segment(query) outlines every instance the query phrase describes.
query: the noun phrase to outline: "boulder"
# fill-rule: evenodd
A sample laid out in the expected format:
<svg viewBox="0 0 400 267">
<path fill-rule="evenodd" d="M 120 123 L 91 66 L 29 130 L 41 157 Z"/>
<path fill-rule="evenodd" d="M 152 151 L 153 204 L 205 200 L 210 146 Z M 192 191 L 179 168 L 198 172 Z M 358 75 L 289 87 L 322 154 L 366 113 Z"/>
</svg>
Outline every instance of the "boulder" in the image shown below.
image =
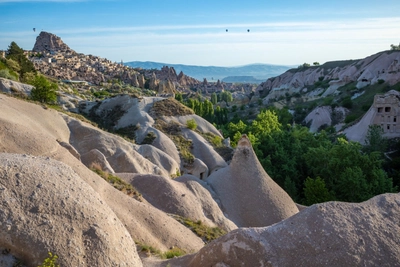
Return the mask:
<svg viewBox="0 0 400 267">
<path fill-rule="evenodd" d="M 92 188 L 81 179 L 71 168 L 60 162 L 47 158 L 15 154 L 0 153 L 0 245 L 29 266 L 39 266 L 51 251 L 58 256 L 58 263 L 62 266 L 142 266 L 141 262 L 137 253 L 135 243 L 117 216 Z"/>
</svg>

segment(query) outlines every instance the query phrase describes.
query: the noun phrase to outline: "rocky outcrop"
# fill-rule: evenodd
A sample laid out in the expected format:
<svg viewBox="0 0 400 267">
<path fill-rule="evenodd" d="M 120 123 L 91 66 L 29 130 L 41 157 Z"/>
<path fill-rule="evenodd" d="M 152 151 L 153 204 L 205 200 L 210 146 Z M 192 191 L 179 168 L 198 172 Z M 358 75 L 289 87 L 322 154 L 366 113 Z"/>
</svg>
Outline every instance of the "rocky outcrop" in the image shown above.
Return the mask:
<svg viewBox="0 0 400 267">
<path fill-rule="evenodd" d="M 331 202 L 314 205 L 287 219 L 270 227 L 258 228 L 238 229 L 211 243 L 195 254 L 164 262 L 145 262 L 145 266 L 189 266 L 197 267 L 204 266 L 331 266 L 397 266 L 400 261 L 400 227 L 398 223 L 400 219 L 400 194 L 385 194 L 373 198 L 365 202 L 357 204 L 353 203 Z"/>
<path fill-rule="evenodd" d="M 329 92 L 329 94 L 334 94 L 337 88 L 351 82 L 356 82 L 356 88 L 362 88 L 368 85 L 377 83 L 380 80 L 387 82 L 390 86 L 400 82 L 400 51 L 384 51 L 360 60 L 338 61 L 328 62 L 320 66 L 303 67 L 296 69 L 292 69 L 287 71 L 281 75 L 269 79 L 265 82 L 260 84 L 256 91 L 261 91 L 261 95 L 269 99 L 278 98 L 287 94 L 291 94 L 300 92 L 305 88 L 309 86 L 313 86 L 322 81 L 329 82 L 329 87 L 322 92 Z M 327 93 L 322 96 L 327 96 Z"/>
<path fill-rule="evenodd" d="M 46 158 L 15 154 L 0 153 L 0 223 L 0 247 L 4 249 L 30 266 L 39 266 L 47 256 L 48 250 L 59 256 L 58 263 L 62 266 L 142 266 L 141 262 L 137 253 L 135 244 L 125 227 L 108 205 L 104 203 L 98 194 L 87 184 L 69 167 L 58 161 Z"/>
<path fill-rule="evenodd" d="M 2 78 L 0 78 L 0 91 L 6 93 L 18 95 L 22 97 L 26 97 L 30 96 L 31 91 L 33 87 L 33 86 L 14 81 L 8 79 Z"/>
<path fill-rule="evenodd" d="M 178 76 L 173 67 L 164 66 L 159 70 L 143 70 L 141 71 L 146 78 L 149 79 L 149 88 L 156 91 L 160 94 L 173 94 L 177 90 L 181 91 L 185 89 L 190 88 L 199 84 L 199 81 L 193 78 L 186 75 L 181 71 Z"/>
<path fill-rule="evenodd" d="M 209 192 L 204 186 L 201 181 L 194 177 L 189 175 L 182 176 L 174 180 L 169 178 L 153 175 L 125 174 L 116 174 L 133 185 L 142 194 L 143 198 L 157 208 L 169 214 L 174 214 L 196 221 L 201 221 L 210 227 L 214 227 L 218 226 L 227 231 L 230 231 L 237 228 L 232 222 L 225 217 L 217 204 Z"/>
<path fill-rule="evenodd" d="M 51 33 L 45 32 L 43 31 L 37 36 L 35 44 L 32 50 L 34 52 L 49 52 L 76 53 L 67 46 L 61 39 L 61 38 Z"/>
<path fill-rule="evenodd" d="M 341 107 L 335 107 L 333 110 L 331 106 L 320 106 L 322 107 L 317 107 L 308 114 L 304 120 L 306 123 L 310 125 L 309 130 L 314 133 L 318 131 L 321 127 L 334 126 L 340 131 L 340 127 L 344 121 L 347 113 L 348 113 L 348 109 Z"/>
<path fill-rule="evenodd" d="M 248 138 L 244 135 L 239 141 L 232 160 L 228 167 L 220 169 L 209 176 L 206 180 L 217 194 L 223 209 L 227 217 L 240 227 L 259 227 L 271 225 L 281 221 L 297 213 L 298 209 L 293 201 L 286 192 L 273 181 L 264 170 L 257 158 L 255 154 Z"/>
<path fill-rule="evenodd" d="M 88 168 L 64 147 L 60 145 L 60 142 L 70 143 L 70 139 L 71 133 L 66 120 L 57 112 L 51 109 L 45 109 L 37 105 L 1 95 L 0 102 L 2 109 L 0 113 L 0 153 L 14 153 L 48 157 L 64 163 L 71 167 L 78 176 L 91 188 L 99 195 L 100 200 L 112 210 L 117 216 L 115 222 L 120 221 L 133 240 L 156 248 L 165 251 L 176 245 L 187 252 L 197 252 L 204 244 L 194 233 L 178 222 L 161 211 L 146 203 L 142 203 L 114 188 L 106 181 Z M 102 143 L 104 147 L 110 146 L 110 152 L 114 147 L 113 140 L 104 135 L 106 142 Z M 47 183 L 55 183 L 52 179 L 69 178 L 61 173 L 52 175 Z M 84 217 L 90 216 L 95 217 L 90 221 L 94 226 L 96 219 L 100 219 L 98 214 L 92 215 L 82 212 Z M 97 132 L 98 136 L 85 141 L 94 142 L 93 140 L 102 140 L 102 132 Z M 29 255 L 31 245 L 19 248 Z M 62 205 L 52 206 L 55 211 L 62 210 Z M 108 250 L 102 251 L 102 246 L 96 253 L 108 253 Z M 138 153 L 135 157 L 146 162 Z M 58 255 L 62 253 L 57 250 L 50 250 Z M 27 226 L 22 229 L 30 229 L 34 226 Z M 64 266 L 80 266 L 80 264 L 69 265 Z M 77 139 L 71 143 L 80 143 Z M 20 199 L 29 199 L 29 195 L 25 197 Z M 96 134 L 89 129 L 90 134 Z M 36 184 L 28 187 L 35 188 Z M 87 198 L 87 194 L 81 194 Z M 0 243 L 6 241 L 0 239 Z M 65 185 L 64 189 L 70 187 Z M 142 166 L 146 169 L 146 164 Z M 73 253 L 78 253 L 75 249 Z M 82 146 L 77 151 L 81 150 Z"/>
</svg>

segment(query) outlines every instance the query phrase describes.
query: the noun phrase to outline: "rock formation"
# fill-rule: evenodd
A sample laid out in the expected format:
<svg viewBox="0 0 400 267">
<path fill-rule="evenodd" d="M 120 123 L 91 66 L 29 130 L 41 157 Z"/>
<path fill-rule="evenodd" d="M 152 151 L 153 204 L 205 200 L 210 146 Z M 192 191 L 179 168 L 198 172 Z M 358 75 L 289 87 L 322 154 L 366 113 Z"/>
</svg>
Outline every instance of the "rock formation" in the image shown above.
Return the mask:
<svg viewBox="0 0 400 267">
<path fill-rule="evenodd" d="M 78 136 L 71 133 L 66 120 L 58 112 L 16 99 L 1 95 L 0 102 L 2 109 L 0 116 L 0 131 L 2 135 L 0 142 L 0 153 L 14 153 L 48 157 L 62 162 L 73 168 L 73 173 L 82 179 L 77 188 L 67 185 L 62 187 L 74 191 L 80 192 L 80 188 L 93 188 L 93 193 L 82 193 L 81 196 L 94 195 L 98 194 L 99 201 L 115 214 L 115 221 L 108 211 L 106 216 L 101 216 L 84 205 L 82 209 L 82 218 L 93 218 L 86 221 L 96 228 L 96 220 L 99 228 L 103 223 L 104 217 L 110 218 L 117 227 L 119 220 L 123 226 L 121 234 L 128 233 L 132 240 L 157 248 L 163 251 L 176 246 L 188 252 L 196 252 L 203 246 L 204 242 L 183 225 L 159 210 L 148 204 L 139 202 L 114 188 L 107 182 L 90 170 L 63 146 L 59 142 L 71 143 L 75 144 L 80 142 L 69 138 Z M 17 251 L 15 255 L 27 259 L 39 259 L 39 257 L 46 256 L 47 250 L 53 248 L 52 252 L 58 255 L 65 255 L 60 250 L 72 253 L 78 258 L 85 252 L 76 250 L 59 249 L 58 244 L 50 242 L 45 232 L 48 226 L 37 224 L 30 224 L 22 229 L 30 229 L 30 232 L 37 232 L 38 239 L 33 243 L 38 244 L 44 244 L 42 254 L 29 255 L 23 255 Z M 56 174 L 57 170 L 54 170 L 51 175 L 40 178 L 39 182 L 27 187 L 30 191 L 19 199 L 29 199 L 30 194 L 37 184 L 42 183 L 58 184 L 53 179 L 69 179 L 73 176 L 66 175 L 62 172 Z M 105 254 L 100 260 L 104 259 L 104 265 L 99 262 L 98 266 L 111 266 L 105 256 L 110 252 L 105 244 L 92 238 L 92 255 Z M 63 203 L 52 205 L 45 197 L 46 203 L 42 203 L 46 209 L 54 209 L 55 214 L 60 214 Z M 54 236 L 62 234 L 68 222 L 64 222 L 62 227 L 56 227 L 49 232 Z M 94 140 L 107 140 L 107 136 L 101 137 L 102 132 L 97 132 L 98 137 L 93 136 L 85 141 L 90 144 Z M 108 138 L 109 144 L 103 143 L 103 147 L 110 146 L 103 151 L 112 150 L 116 141 Z M 0 247 L 4 245 L 13 246 L 5 237 L 0 239 Z M 71 264 L 63 257 L 63 266 L 86 266 L 81 264 Z M 28 247 L 25 245 L 18 248 L 28 254 L 31 249 L 32 243 Z M 132 256 L 124 255 L 126 263 L 131 262 L 128 258 L 136 255 L 132 252 L 127 252 Z M 119 252 L 135 250 L 129 244 L 130 248 L 122 248 Z M 0 202 L 1 210 L 6 210 L 6 202 Z M 75 150 L 80 151 L 86 144 L 82 143 Z M 62 192 L 49 192 L 47 194 L 65 194 Z M 20 215 L 14 225 L 17 225 L 22 217 Z M 46 164 L 40 163 L 45 172 Z M 96 235 L 102 233 L 94 229 Z M 92 236 L 92 230 L 87 233 Z M 137 153 L 135 157 L 142 157 Z M 62 190 L 56 186 L 55 190 Z M 69 218 L 74 218 L 72 213 Z M 15 189 L 22 189 L 22 186 Z M 116 258 L 114 262 L 119 262 Z M 8 221 L 5 219 L 0 222 Z M 20 231 L 21 235 L 25 233 Z"/>
<path fill-rule="evenodd" d="M 362 88 L 368 85 L 377 83 L 380 80 L 387 82 L 390 86 L 400 82 L 400 51 L 384 51 L 360 60 L 355 60 L 328 62 L 320 66 L 315 66 L 288 70 L 283 74 L 273 78 L 269 78 L 266 82 L 260 84 L 257 89 L 265 97 L 267 101 L 274 98 L 278 98 L 288 93 L 289 95 L 300 92 L 308 86 L 311 86 L 320 81 L 329 81 L 329 88 L 322 90 L 323 96 L 334 94 L 337 88 L 351 82 L 357 82 L 356 87 Z"/>
<path fill-rule="evenodd" d="M 297 213 L 298 209 L 293 201 L 282 188 L 279 187 L 268 175 L 264 170 L 258 160 L 246 135 L 244 135 L 239 141 L 232 160 L 229 166 L 213 173 L 206 181 L 213 188 L 221 202 L 222 208 L 228 218 L 240 227 L 259 227 L 271 225 L 287 218 Z"/>
<path fill-rule="evenodd" d="M 332 106 L 320 106 L 322 107 L 317 107 L 308 114 L 304 120 L 307 124 L 310 123 L 310 132 L 316 132 L 323 126 L 336 126 L 339 131 L 342 124 L 348 112 L 348 110 L 342 107 L 336 107 L 332 110 Z"/>
<path fill-rule="evenodd" d="M 87 184 L 69 167 L 58 161 L 46 158 L 15 154 L 0 153 L 0 198 L 1 202 L 0 223 L 0 246 L 31 266 L 39 266 L 47 256 L 48 250 L 59 255 L 58 263 L 62 266 L 142 266 L 141 262 L 137 253 L 135 244 L 125 227 L 108 205 L 104 203 L 98 194 Z"/>
<path fill-rule="evenodd" d="M 189 175 L 182 176 L 174 180 L 166 177 L 153 175 L 125 174 L 119 174 L 119 176 L 137 188 L 144 198 L 155 207 L 169 214 L 173 214 L 188 218 L 194 221 L 201 221 L 212 228 L 218 226 L 227 231 L 230 231 L 237 228 L 233 223 L 224 216 L 218 205 L 204 186 L 201 181 L 194 177 Z"/>
<path fill-rule="evenodd" d="M 268 227 L 258 228 L 242 228 L 231 232 L 208 245 L 195 254 L 164 262 L 145 261 L 145 266 L 190 266 L 196 267 L 206 266 L 321 266 L 397 266 L 400 261 L 400 224 L 400 194 L 385 194 L 373 198 L 365 202 L 357 204 L 352 203 L 330 202 L 314 205 L 291 217 L 281 222 Z"/>
<path fill-rule="evenodd" d="M 54 53 L 52 52 L 69 53 L 76 53 L 67 46 L 61 39 L 61 38 L 51 33 L 45 32 L 43 31 L 37 36 L 35 44 L 32 50 L 34 52 L 49 52 Z"/>
<path fill-rule="evenodd" d="M 6 93 L 10 93 L 17 95 L 21 97 L 26 97 L 30 96 L 30 93 L 33 87 L 32 85 L 29 85 L 14 81 L 8 79 L 0 78 L 0 91 Z"/>
</svg>

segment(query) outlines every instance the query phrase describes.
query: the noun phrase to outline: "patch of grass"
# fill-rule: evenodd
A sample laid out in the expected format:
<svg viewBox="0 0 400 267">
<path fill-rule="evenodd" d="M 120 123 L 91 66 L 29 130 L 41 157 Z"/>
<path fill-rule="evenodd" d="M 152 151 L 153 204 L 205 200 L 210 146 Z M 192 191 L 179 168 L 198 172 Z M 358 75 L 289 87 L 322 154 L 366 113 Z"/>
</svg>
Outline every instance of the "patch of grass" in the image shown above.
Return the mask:
<svg viewBox="0 0 400 267">
<path fill-rule="evenodd" d="M 150 256 L 150 255 L 154 255 L 159 257 L 162 259 L 170 259 L 176 257 L 182 256 L 186 254 L 187 253 L 183 250 L 177 247 L 173 247 L 169 250 L 165 252 L 164 253 L 157 249 L 151 246 L 143 244 L 139 242 L 135 241 L 135 242 L 137 246 L 137 250 L 140 252 L 144 252 Z"/>
<path fill-rule="evenodd" d="M 177 147 L 180 154 L 183 160 L 187 163 L 192 164 L 194 161 L 194 156 L 191 152 L 192 145 L 192 141 L 190 140 L 185 139 L 182 135 L 173 135 L 169 137 L 173 140 L 173 141 Z"/>
<path fill-rule="evenodd" d="M 136 244 L 138 248 L 138 251 L 144 252 L 148 254 L 161 256 L 162 252 L 159 250 L 151 246 L 143 244 L 139 242 L 135 241 Z"/>
<path fill-rule="evenodd" d="M 173 248 L 167 251 L 161 255 L 161 258 L 165 259 L 169 259 L 182 256 L 186 254 L 187 253 L 183 250 L 177 247 L 173 247 Z"/>
<path fill-rule="evenodd" d="M 194 114 L 193 110 L 192 110 L 173 98 L 169 98 L 167 99 L 155 102 L 149 113 L 154 117 L 165 116 L 179 116 L 190 115 Z"/>
<path fill-rule="evenodd" d="M 357 116 L 353 114 L 350 114 L 346 116 L 345 121 L 346 125 L 348 123 L 350 123 L 354 121 L 358 118 Z"/>
<path fill-rule="evenodd" d="M 210 227 L 206 225 L 201 221 L 200 220 L 196 221 L 191 220 L 178 215 L 171 215 L 172 217 L 190 229 L 198 236 L 203 239 L 204 242 L 207 243 L 224 235 L 228 232 L 218 227 Z"/>
<path fill-rule="evenodd" d="M 139 201 L 142 201 L 142 196 L 131 184 L 127 183 L 120 178 L 114 175 L 109 173 L 102 170 L 101 166 L 97 163 L 93 163 L 90 167 L 91 170 L 96 173 L 105 180 L 111 184 L 115 188 L 119 190 L 129 196 L 134 198 Z"/>
<path fill-rule="evenodd" d="M 191 152 L 192 145 L 192 141 L 186 139 L 182 136 L 180 126 L 178 123 L 171 121 L 167 124 L 164 120 L 157 119 L 155 125 L 154 123 L 154 127 L 165 133 L 169 138 L 173 141 L 177 148 L 183 161 L 189 164 L 192 164 L 194 160 L 194 156 Z"/>
</svg>

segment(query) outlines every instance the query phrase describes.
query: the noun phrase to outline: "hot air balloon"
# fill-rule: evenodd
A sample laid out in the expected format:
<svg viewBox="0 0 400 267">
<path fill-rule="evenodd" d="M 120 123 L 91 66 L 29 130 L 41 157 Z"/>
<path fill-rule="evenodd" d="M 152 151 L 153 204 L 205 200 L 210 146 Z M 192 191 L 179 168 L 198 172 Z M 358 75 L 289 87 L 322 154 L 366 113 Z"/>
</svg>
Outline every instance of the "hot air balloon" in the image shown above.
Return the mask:
<svg viewBox="0 0 400 267">
<path fill-rule="evenodd" d="M 34 33 L 36 30 L 36 28 L 33 28 Z"/>
</svg>

